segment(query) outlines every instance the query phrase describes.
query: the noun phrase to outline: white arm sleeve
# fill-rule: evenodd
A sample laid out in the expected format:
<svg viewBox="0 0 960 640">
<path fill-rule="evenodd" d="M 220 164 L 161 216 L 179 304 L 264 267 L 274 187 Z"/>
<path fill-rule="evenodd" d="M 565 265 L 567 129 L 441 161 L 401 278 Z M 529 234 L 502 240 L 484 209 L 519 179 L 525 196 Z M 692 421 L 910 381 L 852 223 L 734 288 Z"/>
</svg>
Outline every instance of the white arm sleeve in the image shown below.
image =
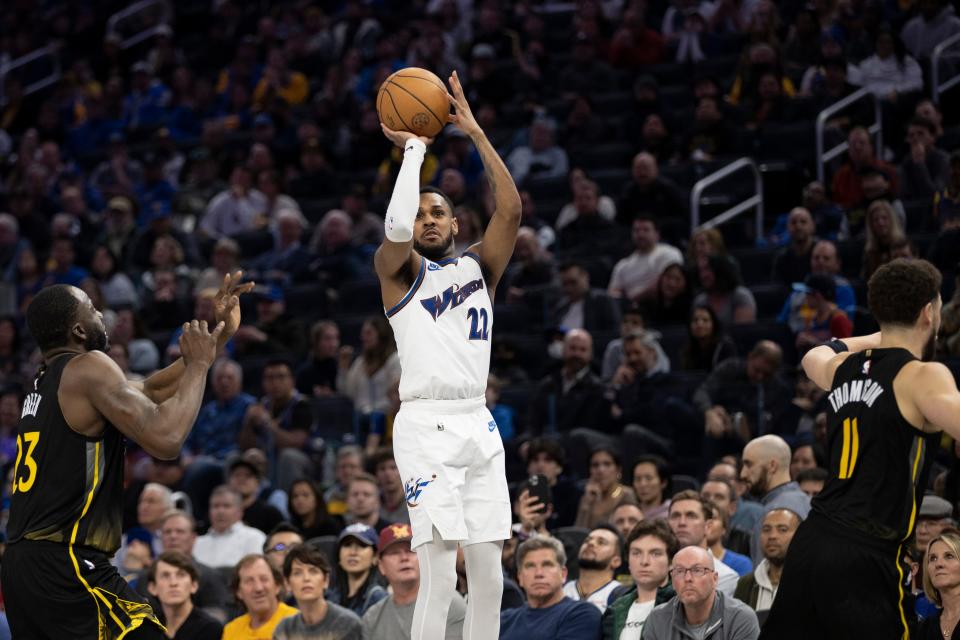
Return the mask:
<svg viewBox="0 0 960 640">
<path fill-rule="evenodd" d="M 414 225 L 419 206 L 420 170 L 426 151 L 426 145 L 418 139 L 412 138 L 406 142 L 402 164 L 395 184 L 392 196 L 387 208 L 385 220 L 385 235 L 388 240 L 399 243 L 408 242 L 413 238 Z"/>
</svg>

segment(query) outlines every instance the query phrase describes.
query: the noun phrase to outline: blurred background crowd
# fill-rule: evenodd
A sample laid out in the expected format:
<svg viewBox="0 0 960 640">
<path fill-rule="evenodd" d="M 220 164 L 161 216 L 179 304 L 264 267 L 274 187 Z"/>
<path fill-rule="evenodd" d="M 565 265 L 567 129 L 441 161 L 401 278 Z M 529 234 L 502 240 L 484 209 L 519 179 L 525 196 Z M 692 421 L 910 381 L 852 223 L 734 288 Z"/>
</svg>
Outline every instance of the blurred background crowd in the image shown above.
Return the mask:
<svg viewBox="0 0 960 640">
<path fill-rule="evenodd" d="M 161 462 L 129 447 L 124 548 L 116 561 L 136 580 L 162 548 L 184 550 L 209 568 L 223 593 L 210 609 L 231 618 L 240 593 L 225 586 L 238 560 L 222 545 L 192 547 L 168 539 L 165 514 L 176 505 L 192 532 L 222 534 L 241 522 L 253 531 L 247 551 L 269 551 L 266 534 L 322 538 L 339 581 L 334 598 L 356 605 L 384 576 L 351 570 L 340 547 L 343 539 L 372 550 L 383 527 L 407 520 L 404 487 L 389 449 L 400 367 L 371 262 L 401 155 L 380 132 L 374 101 L 381 80 L 406 65 L 430 69 L 444 79 L 457 69 L 477 119 L 505 160 L 521 191 L 524 214 L 513 259 L 499 287 L 487 401 L 506 443 L 509 479 L 517 489 L 517 540 L 550 529 L 566 543 L 573 578 L 580 541 L 624 504 L 636 505 L 637 521 L 667 517 L 674 492 L 703 490 L 726 515 L 718 540 L 758 560 L 764 494 L 778 486 L 750 478 L 744 447 L 762 435 L 777 479 L 822 482 L 826 430 L 823 394 L 796 367 L 805 350 L 825 340 L 876 330 L 866 306 L 866 281 L 879 266 L 896 257 L 927 257 L 944 273 L 943 322 L 937 356 L 960 373 L 960 122 L 949 116 L 958 94 L 932 92 L 934 47 L 960 31 L 954 5 L 944 0 L 702 0 L 579 0 L 575 2 L 418 0 L 140 2 L 9 0 L 0 19 L 0 463 L 7 475 L 16 455 L 14 435 L 23 395 L 40 362 L 22 315 L 32 296 L 47 284 L 64 283 L 82 287 L 105 316 L 113 358 L 131 378 L 146 376 L 178 358 L 178 328 L 186 319 L 212 319 L 212 299 L 225 274 L 239 267 L 259 285 L 244 302 L 244 323 L 213 368 L 206 402 L 180 459 Z M 479 156 L 464 133 L 449 126 L 428 149 L 420 181 L 440 187 L 456 206 L 458 253 L 481 238 L 493 204 Z M 699 180 L 742 156 L 759 166 L 765 215 L 759 235 L 751 218 L 691 228 L 691 188 Z M 815 132 L 818 113 L 863 89 L 871 96 L 825 119 L 824 140 L 848 145 L 818 178 Z M 959 483 L 953 442 L 946 438 L 936 457 L 935 490 L 955 516 Z M 752 195 L 753 178 L 730 180 L 698 203 L 701 222 Z M 519 488 L 530 473 L 547 475 L 553 493 L 548 517 L 536 520 Z M 935 70 L 943 80 L 956 72 L 949 54 Z M 738 526 L 736 503 L 760 510 Z M 351 522 L 374 530 L 338 538 Z"/>
</svg>

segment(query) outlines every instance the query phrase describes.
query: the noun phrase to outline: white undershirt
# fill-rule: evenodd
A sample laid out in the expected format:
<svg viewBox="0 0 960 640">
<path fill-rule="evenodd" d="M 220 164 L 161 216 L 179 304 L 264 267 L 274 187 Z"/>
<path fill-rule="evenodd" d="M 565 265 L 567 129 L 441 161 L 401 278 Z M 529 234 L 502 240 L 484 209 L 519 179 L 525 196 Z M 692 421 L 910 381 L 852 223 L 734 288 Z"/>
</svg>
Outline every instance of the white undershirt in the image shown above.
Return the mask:
<svg viewBox="0 0 960 640">
<path fill-rule="evenodd" d="M 619 640 L 640 640 L 642 633 L 645 621 L 654 608 L 655 600 L 642 603 L 635 601 L 631 604 L 624 627 L 619 637 Z"/>
</svg>

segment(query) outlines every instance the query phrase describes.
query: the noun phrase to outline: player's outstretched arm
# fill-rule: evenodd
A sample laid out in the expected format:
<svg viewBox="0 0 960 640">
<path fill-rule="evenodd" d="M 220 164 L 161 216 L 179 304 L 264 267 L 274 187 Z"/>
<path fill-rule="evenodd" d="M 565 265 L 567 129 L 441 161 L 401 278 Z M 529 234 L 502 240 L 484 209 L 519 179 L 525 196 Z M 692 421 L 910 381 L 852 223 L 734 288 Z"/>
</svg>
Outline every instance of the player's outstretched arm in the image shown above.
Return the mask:
<svg viewBox="0 0 960 640">
<path fill-rule="evenodd" d="M 171 459 L 179 455 L 182 445 L 194 423 L 202 401 L 207 373 L 216 356 L 218 340 L 225 326 L 222 322 L 210 333 L 205 322 L 194 321 L 185 325 L 180 341 L 184 369 L 175 392 L 161 404 L 155 402 L 127 381 L 121 369 L 103 352 L 96 351 L 88 352 L 69 365 L 71 373 L 68 384 L 60 389 L 63 396 L 82 395 L 96 411 L 126 436 L 138 443 L 150 455 L 163 459 Z"/>
<path fill-rule="evenodd" d="M 913 386 L 916 391 L 914 400 L 925 420 L 937 430 L 942 430 L 955 439 L 960 439 L 960 395 L 952 372 L 943 364 L 936 362 L 929 362 L 923 364 L 915 379 L 917 383 Z"/>
<path fill-rule="evenodd" d="M 224 327 L 219 337 L 217 348 L 220 352 L 240 326 L 241 317 L 239 297 L 254 288 L 255 282 L 242 282 L 242 270 L 226 274 L 214 301 L 215 322 L 224 322 Z M 163 369 L 156 372 L 140 383 L 132 382 L 134 386 L 140 388 L 146 396 L 156 403 L 162 403 L 176 392 L 181 377 L 185 370 L 183 358 L 178 358 L 175 362 Z"/>
<path fill-rule="evenodd" d="M 374 260 L 375 270 L 382 282 L 392 280 L 409 262 L 412 254 L 414 227 L 419 208 L 420 172 L 427 146 L 433 141 L 406 131 L 394 131 L 381 124 L 385 136 L 403 150 L 403 159 L 387 210 L 384 223 L 385 237 L 375 254 Z M 387 299 L 387 289 L 384 288 L 384 305 L 392 306 Z"/>
<path fill-rule="evenodd" d="M 479 153 L 495 200 L 495 211 L 488 225 L 482 242 L 471 249 L 479 254 L 491 296 L 512 255 L 521 218 L 521 200 L 515 184 L 506 166 L 478 124 L 465 97 L 458 75 L 455 70 L 448 80 L 453 94 L 448 96 L 456 113 L 448 118 L 471 138 Z"/>
<path fill-rule="evenodd" d="M 805 373 L 809 379 L 822 389 L 827 390 L 831 389 L 836 370 L 845 359 L 849 356 L 849 352 L 857 352 L 873 348 L 878 348 L 880 344 L 880 332 L 865 336 L 845 338 L 841 340 L 850 351 L 838 353 L 828 346 L 822 345 L 810 349 L 804 356 L 801 362 Z"/>
</svg>

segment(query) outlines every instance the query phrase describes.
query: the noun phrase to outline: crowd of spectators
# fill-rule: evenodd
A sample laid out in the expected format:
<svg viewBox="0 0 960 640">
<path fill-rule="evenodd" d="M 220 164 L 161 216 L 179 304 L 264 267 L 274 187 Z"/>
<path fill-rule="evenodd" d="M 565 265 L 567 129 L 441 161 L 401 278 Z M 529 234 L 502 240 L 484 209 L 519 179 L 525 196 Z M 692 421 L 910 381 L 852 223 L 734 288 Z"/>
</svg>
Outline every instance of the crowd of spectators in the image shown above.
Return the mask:
<svg viewBox="0 0 960 640">
<path fill-rule="evenodd" d="M 960 372 L 960 124 L 949 116 L 955 93 L 929 100 L 932 47 L 960 30 L 960 20 L 947 0 L 816 2 L 650 0 L 362 2 L 180 2 L 108 23 L 123 2 L 16 3 L 0 17 L 0 67 L 49 44 L 62 72 L 38 89 L 48 70 L 35 61 L 0 73 L 0 462 L 6 478 L 17 455 L 14 435 L 24 392 L 40 364 L 23 312 L 39 289 L 53 283 L 82 287 L 105 317 L 112 357 L 130 378 L 144 378 L 179 357 L 179 327 L 185 319 L 213 319 L 212 299 L 225 274 L 240 268 L 259 285 L 243 304 L 244 322 L 212 369 L 207 398 L 180 458 L 164 462 L 129 448 L 123 544 L 114 562 L 181 637 L 265 637 L 408 638 L 420 571 L 411 549 L 405 491 L 390 449 L 401 367 L 372 268 L 372 253 L 383 237 L 382 215 L 402 158 L 380 132 L 373 98 L 385 76 L 408 65 L 460 76 L 474 112 L 521 189 L 523 216 L 514 256 L 498 288 L 487 402 L 504 438 L 515 501 L 514 537 L 505 544 L 502 638 L 672 638 L 706 629 L 706 637 L 752 638 L 774 599 L 786 548 L 825 479 L 826 421 L 824 394 L 795 368 L 801 354 L 817 343 L 871 330 L 864 285 L 878 266 L 898 257 L 928 257 L 945 275 L 939 357 Z M 919 512 L 912 584 L 921 617 L 955 604 L 942 570 L 931 583 L 928 568 L 959 556 L 960 540 L 948 532 L 960 495 L 953 442 L 934 454 L 937 482 Z M 420 182 L 441 187 L 456 207 L 458 252 L 480 239 L 494 205 L 479 156 L 462 131 L 449 126 L 427 150 Z M 741 221 L 690 229 L 690 190 L 694 181 L 741 155 L 776 161 L 786 169 L 768 171 L 763 236 Z M 849 146 L 815 181 L 813 122 L 819 111 L 863 87 L 880 104 L 882 140 L 869 131 L 873 110 L 855 105 L 827 121 L 826 141 Z M 446 637 L 462 635 L 465 598 L 453 599 Z M 716 198 L 723 209 L 744 194 L 736 184 Z M 530 475 L 549 485 L 545 497 L 533 495 Z"/>
</svg>

